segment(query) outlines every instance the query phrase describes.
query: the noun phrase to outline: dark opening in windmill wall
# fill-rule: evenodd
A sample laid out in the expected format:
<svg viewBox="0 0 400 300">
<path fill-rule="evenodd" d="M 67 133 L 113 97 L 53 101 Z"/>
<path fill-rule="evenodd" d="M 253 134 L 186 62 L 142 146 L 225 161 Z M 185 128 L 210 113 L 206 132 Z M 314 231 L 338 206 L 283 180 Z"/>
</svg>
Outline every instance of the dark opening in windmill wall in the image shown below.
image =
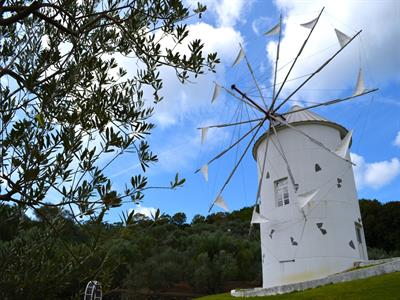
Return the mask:
<svg viewBox="0 0 400 300">
<path fill-rule="evenodd" d="M 355 249 L 355 246 L 353 241 L 352 240 L 349 242 L 349 246 L 353 249 Z"/>
<path fill-rule="evenodd" d="M 272 236 L 275 231 L 273 228 L 270 232 L 269 236 L 272 240 Z"/>
<path fill-rule="evenodd" d="M 337 187 L 340 188 L 341 188 L 342 184 L 340 183 L 342 183 L 342 179 L 341 178 L 337 178 Z"/>
<path fill-rule="evenodd" d="M 316 223 L 316 224 L 318 228 L 321 232 L 324 236 L 327 232 L 326 229 L 323 228 L 323 223 Z"/>
</svg>

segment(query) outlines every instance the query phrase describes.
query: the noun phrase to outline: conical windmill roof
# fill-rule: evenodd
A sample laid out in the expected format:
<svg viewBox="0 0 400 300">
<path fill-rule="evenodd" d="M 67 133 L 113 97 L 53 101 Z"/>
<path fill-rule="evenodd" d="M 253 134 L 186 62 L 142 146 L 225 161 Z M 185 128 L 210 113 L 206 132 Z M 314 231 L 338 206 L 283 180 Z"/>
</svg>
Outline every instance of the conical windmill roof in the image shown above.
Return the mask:
<svg viewBox="0 0 400 300">
<path fill-rule="evenodd" d="M 285 118 L 288 123 L 292 123 L 310 121 L 316 121 L 329 122 L 328 120 L 317 114 L 309 110 L 301 110 L 303 107 L 296 105 L 290 109 L 291 114 L 288 114 Z M 298 110 L 300 110 L 302 111 L 298 111 Z"/>
<path fill-rule="evenodd" d="M 318 124 L 335 128 L 339 131 L 342 139 L 345 137 L 348 131 L 346 128 L 341 125 L 327 119 L 312 111 L 308 109 L 302 110 L 304 108 L 295 104 L 289 111 L 291 113 L 282 115 L 288 123 L 294 126 L 302 124 Z M 259 145 L 267 136 L 267 131 L 263 135 L 258 138 L 254 145 L 253 150 L 253 156 L 256 160 L 256 151 Z M 287 126 L 283 124 L 275 125 L 276 130 L 278 131 L 282 129 L 287 128 Z"/>
</svg>

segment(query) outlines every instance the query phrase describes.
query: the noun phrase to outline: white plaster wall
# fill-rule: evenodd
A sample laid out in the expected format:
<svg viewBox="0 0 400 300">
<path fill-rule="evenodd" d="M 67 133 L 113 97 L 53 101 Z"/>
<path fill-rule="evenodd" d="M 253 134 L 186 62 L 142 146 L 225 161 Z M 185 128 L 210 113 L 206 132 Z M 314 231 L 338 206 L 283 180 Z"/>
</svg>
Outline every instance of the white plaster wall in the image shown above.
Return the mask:
<svg viewBox="0 0 400 300">
<path fill-rule="evenodd" d="M 279 141 L 283 148 L 296 182 L 300 186 L 296 194 L 291 184 L 286 165 L 278 151 L 278 139 L 272 134 L 268 145 L 266 167 L 262 182 L 261 195 L 260 213 L 271 221 L 267 223 L 261 224 L 261 231 L 263 278 L 263 287 L 267 287 L 315 279 L 339 272 L 352 267 L 354 261 L 360 260 L 355 227 L 355 223 L 361 220 L 353 173 L 351 164 L 326 151 L 313 143 L 307 138 L 290 128 L 281 128 L 278 132 Z M 341 143 L 340 132 L 335 128 L 326 125 L 311 123 L 302 123 L 295 126 L 333 150 Z M 274 182 L 287 176 L 289 183 L 290 204 L 282 207 L 276 207 L 275 200 Z M 314 201 L 304 208 L 306 218 L 296 202 L 297 195 L 315 189 L 319 190 Z M 260 176 L 263 162 L 267 138 L 258 145 L 257 154 L 258 171 Z M 323 227 L 327 232 L 324 236 L 315 223 L 323 223 Z M 337 178 L 342 179 L 341 188 L 337 188 Z M 316 162 L 321 167 L 321 171 L 315 172 Z M 297 246 L 291 245 L 291 236 L 297 242 Z M 348 245 L 352 239 L 355 250 Z M 268 234 L 273 230 L 272 239 Z M 270 178 L 265 178 L 268 171 Z M 366 254 L 365 241 L 363 245 Z"/>
</svg>

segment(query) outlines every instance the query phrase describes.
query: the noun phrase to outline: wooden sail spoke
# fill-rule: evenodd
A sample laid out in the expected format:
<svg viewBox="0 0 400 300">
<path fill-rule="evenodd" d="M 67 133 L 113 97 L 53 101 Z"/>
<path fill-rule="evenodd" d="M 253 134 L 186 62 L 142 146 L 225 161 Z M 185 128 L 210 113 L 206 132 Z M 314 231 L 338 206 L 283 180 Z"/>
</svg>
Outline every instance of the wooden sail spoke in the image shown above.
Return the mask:
<svg viewBox="0 0 400 300">
<path fill-rule="evenodd" d="M 294 111 L 291 111 L 283 113 L 282 116 L 286 116 L 293 113 L 311 109 L 311 108 L 315 108 L 323 106 L 327 106 L 338 103 L 353 99 L 370 93 L 375 92 L 379 90 L 380 89 L 376 88 L 374 89 L 368 90 L 360 94 L 354 95 L 344 98 L 339 98 L 320 103 L 306 107 L 298 109 Z"/>
<path fill-rule="evenodd" d="M 241 97 L 238 96 L 229 89 L 222 85 L 220 85 L 222 89 L 223 89 L 232 96 L 242 102 L 262 112 L 264 112 L 264 111 L 261 107 L 257 107 L 257 106 L 250 102 L 245 98 L 243 96 Z"/>
<path fill-rule="evenodd" d="M 275 96 L 272 100 L 271 106 L 270 106 L 269 110 L 272 110 L 276 100 L 277 99 L 289 76 L 297 61 L 304 49 L 313 31 L 317 24 L 324 9 L 323 7 L 317 18 L 311 22 L 314 22 L 312 27 L 307 37 L 304 41 L 295 58 L 291 65 L 289 70 L 286 75 L 278 91 Z"/>
<path fill-rule="evenodd" d="M 207 165 L 209 165 L 216 160 L 220 158 L 224 155 L 230 150 L 237 145 L 242 141 L 252 132 L 257 129 L 257 133 L 258 131 L 258 130 L 262 125 L 262 124 L 265 120 L 266 119 L 262 119 L 262 121 L 254 127 L 251 129 L 245 134 L 235 142 L 229 146 L 229 147 L 224 150 L 207 162 Z M 197 173 L 202 170 L 201 169 L 201 168 L 198 169 L 194 172 Z"/>
<path fill-rule="evenodd" d="M 263 103 L 266 108 L 267 106 L 266 102 L 262 94 L 262 92 L 254 73 L 253 69 L 249 61 L 245 52 L 244 51 L 244 56 L 246 63 L 248 69 L 255 84 L 258 91 L 259 95 L 262 100 Z M 239 46 L 242 48 L 242 45 Z"/>
<path fill-rule="evenodd" d="M 288 96 L 287 96 L 285 100 L 278 105 L 272 112 L 276 112 L 295 94 L 310 80 L 323 69 L 345 48 L 363 31 L 361 30 L 360 30 L 342 47 L 336 52 L 326 61 L 315 71 L 302 83 Z"/>
<path fill-rule="evenodd" d="M 224 184 L 217 195 L 221 195 L 235 173 L 237 169 L 247 152 L 250 147 L 255 139 L 258 133 L 266 119 L 265 119 L 261 122 L 255 127 L 253 128 L 257 128 L 253 135 L 251 139 L 248 143 L 245 149 L 239 159 L 230 173 Z M 209 209 L 209 213 L 210 212 L 214 205 L 215 200 L 211 205 Z"/>
<path fill-rule="evenodd" d="M 286 165 L 289 177 L 293 187 L 293 188 L 296 193 L 299 187 L 299 186 L 295 181 L 294 176 L 292 172 L 291 168 L 286 156 L 283 148 L 281 144 L 275 127 L 273 124 L 273 122 L 270 122 L 272 128 L 277 141 L 279 147 L 275 144 L 273 140 L 271 140 L 277 149 L 279 154 L 280 154 Z"/>
<path fill-rule="evenodd" d="M 258 122 L 264 119 L 262 118 L 257 118 L 259 119 L 254 119 L 243 121 L 231 123 L 226 123 L 222 124 L 212 125 L 201 127 L 196 128 L 200 130 L 202 129 L 207 128 L 209 129 L 212 128 L 221 128 L 233 126 L 245 124 L 249 123 Z"/>
</svg>

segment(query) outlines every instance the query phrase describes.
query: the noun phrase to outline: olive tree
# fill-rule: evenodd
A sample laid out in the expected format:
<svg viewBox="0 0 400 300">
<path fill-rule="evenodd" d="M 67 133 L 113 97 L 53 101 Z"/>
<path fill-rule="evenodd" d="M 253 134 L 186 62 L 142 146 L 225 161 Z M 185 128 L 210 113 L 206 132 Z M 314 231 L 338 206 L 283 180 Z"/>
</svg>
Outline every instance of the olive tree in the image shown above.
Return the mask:
<svg viewBox="0 0 400 300">
<path fill-rule="evenodd" d="M 218 59 L 216 53 L 203 54 L 203 44 L 199 39 L 188 40 L 187 18 L 199 16 L 207 9 L 200 4 L 190 9 L 184 6 L 180 0 L 74 0 L 32 1 L 4 0 L 0 3 L 0 84 L 1 135 L 0 170 L 0 202 L 15 203 L 19 208 L 36 210 L 45 205 L 70 210 L 74 217 L 85 215 L 93 219 L 101 220 L 105 212 L 127 200 L 137 202 L 142 200 L 144 190 L 151 188 L 144 173 L 151 164 L 157 161 L 157 157 L 151 150 L 146 140 L 154 126 L 149 119 L 153 113 L 153 108 L 162 98 L 160 94 L 163 84 L 159 68 L 172 68 L 180 81 L 184 83 L 207 71 L 214 72 Z M 133 176 L 123 191 L 116 190 L 104 171 L 116 158 L 126 152 L 135 153 L 143 170 Z M 115 57 L 130 57 L 136 64 L 137 68 L 133 74 L 120 65 Z M 185 181 L 176 176 L 166 188 L 175 188 Z M 152 101 L 146 101 L 149 94 Z"/>
</svg>

